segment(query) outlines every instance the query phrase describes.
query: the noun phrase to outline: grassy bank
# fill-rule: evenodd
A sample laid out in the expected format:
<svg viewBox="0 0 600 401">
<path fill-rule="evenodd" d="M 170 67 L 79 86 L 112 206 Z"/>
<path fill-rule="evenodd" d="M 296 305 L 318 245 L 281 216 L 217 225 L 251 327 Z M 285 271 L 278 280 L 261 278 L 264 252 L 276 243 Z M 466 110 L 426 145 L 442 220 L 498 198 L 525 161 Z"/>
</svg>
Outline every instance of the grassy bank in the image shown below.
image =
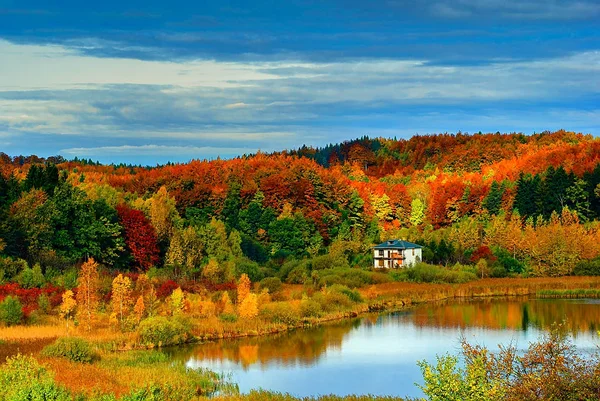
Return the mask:
<svg viewBox="0 0 600 401">
<path fill-rule="evenodd" d="M 600 298 L 600 289 L 584 289 L 579 288 L 575 289 L 562 289 L 558 290 L 554 289 L 541 290 L 536 293 L 537 298 L 558 298 L 565 299 L 563 298 L 572 299 L 593 298 L 595 299 Z"/>
</svg>

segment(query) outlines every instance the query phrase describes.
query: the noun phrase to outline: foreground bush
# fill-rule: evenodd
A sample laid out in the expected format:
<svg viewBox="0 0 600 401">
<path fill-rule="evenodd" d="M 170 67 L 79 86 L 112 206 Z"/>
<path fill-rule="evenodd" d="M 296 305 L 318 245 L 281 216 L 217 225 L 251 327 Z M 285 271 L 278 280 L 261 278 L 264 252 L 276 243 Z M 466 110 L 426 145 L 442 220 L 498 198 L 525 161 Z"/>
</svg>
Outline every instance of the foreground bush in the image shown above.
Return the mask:
<svg viewBox="0 0 600 401">
<path fill-rule="evenodd" d="M 142 344 L 161 347 L 159 346 L 175 345 L 185 343 L 190 337 L 190 332 L 191 328 L 189 324 L 185 319 L 176 317 L 170 319 L 162 316 L 158 316 L 148 318 L 140 322 L 138 330 Z"/>
<path fill-rule="evenodd" d="M 73 362 L 86 363 L 90 363 L 95 359 L 97 359 L 97 355 L 93 351 L 89 343 L 83 339 L 75 337 L 63 337 L 65 338 L 60 338 L 54 343 L 45 347 L 42 351 L 42 356 L 53 357 L 58 357 L 65 358 Z"/>
<path fill-rule="evenodd" d="M 55 383 L 50 373 L 31 356 L 16 355 L 7 359 L 6 363 L 0 370 L 0 400 L 15 401 L 27 400 L 38 401 L 70 401 L 72 398 L 68 391 Z"/>
<path fill-rule="evenodd" d="M 436 365 L 431 365 L 424 361 L 418 362 L 424 376 L 424 384 L 421 388 L 430 401 L 463 401 L 496 400 L 511 401 L 598 400 L 600 395 L 600 362 L 597 356 L 585 358 L 578 355 L 574 346 L 567 336 L 563 326 L 554 326 L 538 343 L 531 343 L 524 354 L 518 351 L 515 346 L 502 347 L 497 354 L 490 353 L 486 348 L 463 343 L 464 368 L 459 367 L 459 358 L 448 355 L 439 357 Z"/>
</svg>

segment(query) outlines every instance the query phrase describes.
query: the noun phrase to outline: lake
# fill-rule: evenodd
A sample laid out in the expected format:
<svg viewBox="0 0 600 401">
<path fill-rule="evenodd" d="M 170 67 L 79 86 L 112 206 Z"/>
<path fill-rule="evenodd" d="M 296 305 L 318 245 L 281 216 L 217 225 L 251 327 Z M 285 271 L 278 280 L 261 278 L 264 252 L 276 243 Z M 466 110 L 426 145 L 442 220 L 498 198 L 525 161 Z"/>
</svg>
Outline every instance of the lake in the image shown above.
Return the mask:
<svg viewBox="0 0 600 401">
<path fill-rule="evenodd" d="M 593 352 L 600 343 L 596 332 L 600 327 L 600 300 L 545 300 L 522 298 L 495 298 L 425 304 L 398 312 L 371 315 L 308 329 L 298 330 L 271 336 L 226 340 L 172 350 L 173 358 L 185 360 L 190 367 L 202 367 L 229 374 L 232 381 L 238 384 L 241 392 L 260 388 L 303 396 L 327 394 L 374 394 L 418 397 L 423 394 L 414 383 L 422 383 L 421 374 L 416 362 L 420 360 L 435 361 L 435 357 L 444 353 L 457 354 L 460 350 L 460 338 L 464 337 L 473 344 L 485 345 L 494 350 L 500 344 L 515 343 L 519 349 L 526 349 L 530 341 L 535 341 L 555 322 L 565 322 L 573 336 L 573 341 L 581 352 Z"/>
</svg>

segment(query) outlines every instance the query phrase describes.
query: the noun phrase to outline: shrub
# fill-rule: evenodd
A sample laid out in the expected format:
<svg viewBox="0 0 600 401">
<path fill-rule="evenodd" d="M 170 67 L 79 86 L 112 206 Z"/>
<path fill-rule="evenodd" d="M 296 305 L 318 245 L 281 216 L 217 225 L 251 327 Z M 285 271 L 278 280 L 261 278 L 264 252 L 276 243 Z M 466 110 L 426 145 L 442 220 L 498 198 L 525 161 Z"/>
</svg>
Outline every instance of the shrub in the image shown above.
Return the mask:
<svg viewBox="0 0 600 401">
<path fill-rule="evenodd" d="M 51 307 L 51 304 L 50 299 L 47 294 L 43 293 L 38 296 L 37 302 L 38 306 L 38 307 L 41 312 L 46 314 L 50 311 Z"/>
<path fill-rule="evenodd" d="M 155 316 L 142 320 L 139 325 L 138 330 L 142 343 L 150 345 L 159 346 L 175 345 L 184 343 L 189 339 L 191 327 L 185 318 L 179 317 L 168 318 L 161 316 Z"/>
<path fill-rule="evenodd" d="M 238 318 L 238 317 L 236 314 L 232 313 L 222 313 L 219 317 L 220 320 L 224 322 L 234 323 L 237 322 Z"/>
<path fill-rule="evenodd" d="M 580 261 L 575 267 L 573 271 L 573 275 L 580 276 L 596 276 L 600 275 L 600 258 L 596 258 L 598 259 Z"/>
<path fill-rule="evenodd" d="M 325 289 L 313 295 L 313 300 L 319 303 L 324 311 L 330 312 L 334 311 L 341 310 L 351 307 L 353 302 L 352 302 L 348 295 L 345 294 L 341 291 L 350 291 L 347 287 L 340 285 L 336 285 Z"/>
<path fill-rule="evenodd" d="M 0 370 L 0 400 L 33 400 L 56 401 L 70 401 L 73 399 L 66 389 L 56 384 L 48 371 L 43 367 L 31 356 L 19 355 L 8 358 L 5 365 Z"/>
<path fill-rule="evenodd" d="M 274 323 L 279 323 L 284 324 L 288 326 L 293 326 L 297 325 L 300 319 L 299 311 L 294 308 L 290 303 L 286 302 L 272 302 L 274 303 L 267 304 L 262 307 L 260 311 L 260 315 L 266 319 Z"/>
<path fill-rule="evenodd" d="M 56 342 L 45 347 L 42 351 L 42 355 L 49 357 L 56 357 L 65 358 L 73 362 L 86 363 L 90 363 L 97 358 L 89 343 L 83 339 L 75 337 L 64 337 L 58 339 Z"/>
<path fill-rule="evenodd" d="M 336 269 L 331 269 L 315 271 L 317 282 L 319 287 L 330 286 L 337 284 L 343 285 L 352 288 L 358 288 L 378 283 L 382 283 L 391 281 L 391 278 L 387 274 L 376 272 L 372 272 L 360 269 L 352 268 L 338 268 Z"/>
<path fill-rule="evenodd" d="M 322 309 L 321 304 L 314 300 L 306 297 L 301 300 L 300 306 L 300 313 L 301 317 L 305 318 L 310 317 L 319 317 L 322 313 Z"/>
<path fill-rule="evenodd" d="M 242 274 L 246 274 L 254 284 L 254 282 L 259 282 L 259 281 L 264 278 L 259 266 L 258 263 L 248 260 L 244 258 L 240 258 L 236 260 L 236 277 L 240 277 Z"/>
<path fill-rule="evenodd" d="M 346 269 L 350 268 L 347 258 L 342 254 L 325 254 L 327 255 L 318 256 L 312 259 L 312 270 L 338 269 Z"/>
<path fill-rule="evenodd" d="M 282 287 L 282 283 L 280 279 L 276 277 L 269 277 L 260 281 L 260 289 L 268 289 L 270 294 L 274 294 L 280 291 Z"/>
<path fill-rule="evenodd" d="M 17 297 L 13 296 L 7 296 L 0 304 L 0 321 L 8 325 L 16 325 L 22 322 L 23 316 L 22 304 Z"/>
<path fill-rule="evenodd" d="M 286 283 L 291 284 L 304 284 L 310 277 L 310 272 L 308 268 L 304 265 L 297 266 L 288 273 L 286 279 Z"/>
<path fill-rule="evenodd" d="M 421 262 L 412 267 L 399 271 L 394 278 L 398 281 L 408 281 L 420 283 L 464 283 L 477 279 L 476 275 L 471 267 L 458 264 L 452 267 L 445 267 L 433 265 Z"/>
</svg>

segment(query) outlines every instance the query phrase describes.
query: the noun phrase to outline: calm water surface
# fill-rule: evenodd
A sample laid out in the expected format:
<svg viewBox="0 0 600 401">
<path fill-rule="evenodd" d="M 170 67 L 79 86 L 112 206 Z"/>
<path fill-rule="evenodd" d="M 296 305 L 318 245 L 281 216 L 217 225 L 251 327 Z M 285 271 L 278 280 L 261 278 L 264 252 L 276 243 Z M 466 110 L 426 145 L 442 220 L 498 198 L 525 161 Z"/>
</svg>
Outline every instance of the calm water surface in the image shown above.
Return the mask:
<svg viewBox="0 0 600 401">
<path fill-rule="evenodd" d="M 274 391 L 287 392 L 297 396 L 328 394 L 368 394 L 410 396 L 416 397 L 423 395 L 414 383 L 422 383 L 420 371 L 415 362 L 420 360 L 435 361 L 435 356 L 447 353 L 455 354 L 459 352 L 461 335 L 471 342 L 497 349 L 497 345 L 513 342 L 520 349 L 525 349 L 531 341 L 536 341 L 552 323 L 565 321 L 574 336 L 574 344 L 583 352 L 593 352 L 600 343 L 596 333 L 600 326 L 600 303 L 596 300 L 541 300 L 512 298 L 508 299 L 491 299 L 423 305 L 401 312 L 374 315 L 329 325 L 272 336 L 223 341 L 179 349 L 173 352 L 173 358 L 184 359 L 190 367 L 203 367 L 230 374 L 232 380 L 238 384 L 241 392 L 261 388 Z"/>
</svg>

